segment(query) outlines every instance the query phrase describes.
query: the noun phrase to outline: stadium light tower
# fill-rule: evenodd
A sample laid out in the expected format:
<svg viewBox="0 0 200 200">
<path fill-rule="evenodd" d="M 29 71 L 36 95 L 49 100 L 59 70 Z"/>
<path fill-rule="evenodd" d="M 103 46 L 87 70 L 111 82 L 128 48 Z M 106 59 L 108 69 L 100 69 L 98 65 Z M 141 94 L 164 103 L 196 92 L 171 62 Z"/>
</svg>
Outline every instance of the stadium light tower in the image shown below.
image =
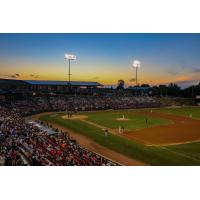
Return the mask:
<svg viewBox="0 0 200 200">
<path fill-rule="evenodd" d="M 65 54 L 64 57 L 65 60 L 68 61 L 69 65 L 69 69 L 68 76 L 69 78 L 68 83 L 70 86 L 70 82 L 71 80 L 70 79 L 71 73 L 70 69 L 71 71 L 71 68 L 70 63 L 71 65 L 70 61 L 72 60 L 76 60 L 76 55 L 70 54 Z"/>
<path fill-rule="evenodd" d="M 136 86 L 138 83 L 138 76 L 137 72 L 138 68 L 142 67 L 141 66 L 141 62 L 138 60 L 134 60 L 133 62 L 133 66 L 136 70 L 136 78 L 135 76 Z"/>
</svg>

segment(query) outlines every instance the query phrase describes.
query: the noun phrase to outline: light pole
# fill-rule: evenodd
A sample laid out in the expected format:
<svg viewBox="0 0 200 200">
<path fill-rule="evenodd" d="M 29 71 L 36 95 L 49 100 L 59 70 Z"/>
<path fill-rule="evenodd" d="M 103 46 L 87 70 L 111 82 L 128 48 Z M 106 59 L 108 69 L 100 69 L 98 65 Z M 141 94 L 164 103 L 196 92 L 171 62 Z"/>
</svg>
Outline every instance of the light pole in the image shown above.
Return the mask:
<svg viewBox="0 0 200 200">
<path fill-rule="evenodd" d="M 136 77 L 135 75 L 136 86 L 138 83 L 138 75 L 137 72 L 139 67 L 140 69 L 141 63 L 139 60 L 135 60 L 134 59 L 132 67 L 133 66 L 136 70 Z"/>
<path fill-rule="evenodd" d="M 68 78 L 68 83 L 69 87 L 71 83 L 70 84 L 71 78 L 70 80 L 71 74 L 71 70 L 70 72 L 71 68 L 71 67 L 70 63 L 71 65 L 70 61 L 72 60 L 76 60 L 76 56 L 72 54 L 65 54 L 64 57 L 65 60 L 68 61 L 69 65 L 68 76 L 69 80 Z"/>
</svg>

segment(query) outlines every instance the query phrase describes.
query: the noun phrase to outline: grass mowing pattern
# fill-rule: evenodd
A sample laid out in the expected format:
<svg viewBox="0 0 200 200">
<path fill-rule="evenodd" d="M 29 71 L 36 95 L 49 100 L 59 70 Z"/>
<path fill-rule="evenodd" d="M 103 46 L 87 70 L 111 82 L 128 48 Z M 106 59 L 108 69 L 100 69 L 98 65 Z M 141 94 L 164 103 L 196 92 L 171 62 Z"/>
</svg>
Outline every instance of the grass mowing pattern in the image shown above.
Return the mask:
<svg viewBox="0 0 200 200">
<path fill-rule="evenodd" d="M 147 147 L 141 144 L 135 142 L 131 140 L 110 134 L 105 138 L 103 130 L 100 129 L 95 126 L 85 123 L 79 120 L 67 120 L 60 117 L 65 114 L 61 113 L 56 116 L 54 115 L 50 115 L 40 116 L 40 120 L 48 122 L 53 122 L 58 124 L 69 129 L 78 133 L 86 136 L 95 142 L 110 149 L 123 154 L 130 157 L 141 161 L 151 165 L 200 165 L 200 161 L 194 160 L 183 155 L 178 154 L 171 149 L 170 150 L 160 147 Z"/>
</svg>

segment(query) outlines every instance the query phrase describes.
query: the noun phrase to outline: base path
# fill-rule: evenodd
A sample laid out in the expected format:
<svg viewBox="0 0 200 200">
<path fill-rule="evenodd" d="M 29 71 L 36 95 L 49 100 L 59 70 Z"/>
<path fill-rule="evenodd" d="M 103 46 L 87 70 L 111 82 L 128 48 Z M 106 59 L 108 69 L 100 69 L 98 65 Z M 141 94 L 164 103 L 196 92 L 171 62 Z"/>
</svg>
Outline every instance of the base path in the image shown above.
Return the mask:
<svg viewBox="0 0 200 200">
<path fill-rule="evenodd" d="M 62 116 L 63 119 L 73 120 L 77 120 L 78 119 L 83 120 L 89 118 L 85 115 L 76 115 L 74 114 L 70 117 L 69 117 L 66 115 Z"/>
<path fill-rule="evenodd" d="M 116 152 L 96 143 L 89 138 L 78 133 L 72 131 L 62 126 L 55 123 L 48 123 L 50 124 L 54 127 L 65 132 L 68 132 L 72 138 L 76 140 L 80 145 L 92 151 L 102 155 L 106 157 L 123 165 L 130 166 L 143 166 L 148 164 L 135 160 L 117 152 Z M 38 120 L 40 116 L 50 114 L 56 114 L 54 113 L 42 113 L 40 114 L 39 114 L 32 116 L 32 119 Z"/>
<path fill-rule="evenodd" d="M 169 114 L 157 112 L 149 113 L 151 112 L 139 112 L 136 114 L 143 115 L 144 115 L 150 118 L 153 117 L 166 119 L 172 121 L 172 123 L 167 125 L 162 125 L 134 131 L 124 133 L 123 136 L 137 141 L 142 143 L 146 145 L 168 145 L 186 143 L 198 141 L 200 140 L 200 120 L 195 119 L 188 117 L 180 116 Z"/>
</svg>

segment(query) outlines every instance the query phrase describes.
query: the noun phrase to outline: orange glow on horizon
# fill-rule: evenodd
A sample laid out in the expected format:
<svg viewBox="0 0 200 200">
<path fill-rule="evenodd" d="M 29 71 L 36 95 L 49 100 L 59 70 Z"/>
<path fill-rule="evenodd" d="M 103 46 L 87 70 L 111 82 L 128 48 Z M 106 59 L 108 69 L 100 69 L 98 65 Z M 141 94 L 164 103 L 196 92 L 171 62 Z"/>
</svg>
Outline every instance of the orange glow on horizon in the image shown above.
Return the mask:
<svg viewBox="0 0 200 200">
<path fill-rule="evenodd" d="M 125 68 L 113 65 L 108 65 L 108 66 L 97 64 L 94 70 L 91 70 L 91 66 L 83 66 L 79 67 L 75 66 L 72 68 L 72 72 L 71 81 L 90 81 L 102 83 L 104 85 L 116 85 L 119 79 L 124 80 L 126 85 L 130 86 L 134 86 L 135 82 L 129 80 L 135 78 L 135 71 L 130 67 Z M 64 64 L 60 66 L 55 67 L 55 64 L 47 65 L 39 65 L 22 63 L 16 64 L 16 69 L 14 73 L 13 72 L 12 68 L 7 68 L 8 64 L 2 63 L 5 65 L 1 65 L 1 78 L 10 78 L 5 76 L 17 73 L 21 75 L 16 78 L 23 80 L 56 80 L 61 81 L 68 80 L 68 69 Z M 148 67 L 141 67 L 138 73 L 138 80 L 139 84 L 143 84 L 156 85 L 174 83 L 178 82 L 191 81 L 198 80 L 198 74 L 184 74 L 174 75 L 168 74 L 161 70 L 159 71 L 157 66 L 155 67 L 151 67 L 151 71 Z"/>
</svg>

